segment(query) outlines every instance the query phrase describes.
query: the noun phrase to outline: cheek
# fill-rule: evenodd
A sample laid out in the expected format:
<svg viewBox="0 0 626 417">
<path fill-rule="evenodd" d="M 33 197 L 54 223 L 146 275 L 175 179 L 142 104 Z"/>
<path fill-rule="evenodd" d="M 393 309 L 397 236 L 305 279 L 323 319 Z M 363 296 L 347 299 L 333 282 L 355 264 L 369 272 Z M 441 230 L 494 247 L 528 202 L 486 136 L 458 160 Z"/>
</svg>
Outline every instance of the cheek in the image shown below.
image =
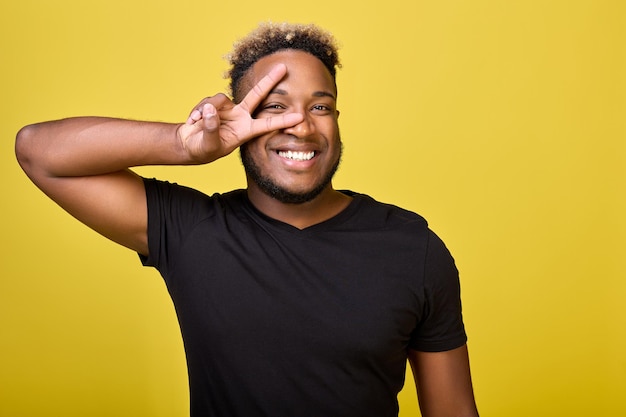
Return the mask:
<svg viewBox="0 0 626 417">
<path fill-rule="evenodd" d="M 339 128 L 337 124 L 335 123 L 329 130 L 329 132 L 332 132 L 330 137 L 332 137 L 333 143 L 333 144 L 338 145 L 342 144 L 341 143 L 341 137 Z"/>
<path fill-rule="evenodd" d="M 245 149 L 245 152 L 251 157 L 255 158 L 262 157 L 265 153 L 265 145 L 266 141 L 262 140 L 262 137 L 248 141 L 246 144 L 242 145 L 242 149 Z"/>
<path fill-rule="evenodd" d="M 336 119 L 328 120 L 330 119 L 324 119 L 316 121 L 316 128 L 318 132 L 326 138 L 326 140 L 334 142 L 338 140 L 339 136 L 339 129 L 338 124 Z"/>
</svg>

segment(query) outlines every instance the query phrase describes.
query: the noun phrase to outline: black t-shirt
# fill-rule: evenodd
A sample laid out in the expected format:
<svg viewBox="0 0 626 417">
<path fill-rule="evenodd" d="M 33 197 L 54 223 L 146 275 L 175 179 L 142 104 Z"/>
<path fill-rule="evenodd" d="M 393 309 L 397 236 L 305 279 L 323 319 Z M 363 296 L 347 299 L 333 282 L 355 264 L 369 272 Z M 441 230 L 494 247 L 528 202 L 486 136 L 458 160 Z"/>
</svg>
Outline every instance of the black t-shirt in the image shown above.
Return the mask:
<svg viewBox="0 0 626 417">
<path fill-rule="evenodd" d="M 249 201 L 244 190 L 210 196 L 191 189 L 155 180 L 147 180 L 149 258 L 143 259 L 144 264 L 156 267 L 164 278 L 176 309 L 186 351 L 189 376 L 192 416 L 355 416 L 398 416 L 397 394 L 403 387 L 408 349 L 442 351 L 458 347 L 467 342 L 461 315 L 458 273 L 448 250 L 418 214 L 375 201 L 367 196 L 346 191 L 354 200 L 336 217 L 302 230 L 263 215 Z"/>
</svg>

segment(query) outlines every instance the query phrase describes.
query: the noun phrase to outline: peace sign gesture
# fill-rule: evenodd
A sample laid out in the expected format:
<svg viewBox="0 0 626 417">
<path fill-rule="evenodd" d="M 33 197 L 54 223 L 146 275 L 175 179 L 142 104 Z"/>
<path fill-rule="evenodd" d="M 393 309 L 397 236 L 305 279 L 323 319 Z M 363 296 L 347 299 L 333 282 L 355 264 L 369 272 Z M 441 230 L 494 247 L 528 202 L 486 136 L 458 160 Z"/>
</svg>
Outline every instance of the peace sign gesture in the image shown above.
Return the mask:
<svg viewBox="0 0 626 417">
<path fill-rule="evenodd" d="M 236 104 L 224 94 L 219 94 L 203 99 L 193 110 L 185 123 L 178 128 L 178 136 L 183 146 L 192 161 L 199 163 L 208 163 L 229 154 L 243 143 L 262 134 L 294 126 L 302 121 L 302 115 L 298 113 L 288 113 L 268 118 L 254 119 L 251 114 L 272 89 L 287 74 L 287 67 L 283 64 L 279 64 L 271 69 L 248 93 L 240 103 Z"/>
</svg>

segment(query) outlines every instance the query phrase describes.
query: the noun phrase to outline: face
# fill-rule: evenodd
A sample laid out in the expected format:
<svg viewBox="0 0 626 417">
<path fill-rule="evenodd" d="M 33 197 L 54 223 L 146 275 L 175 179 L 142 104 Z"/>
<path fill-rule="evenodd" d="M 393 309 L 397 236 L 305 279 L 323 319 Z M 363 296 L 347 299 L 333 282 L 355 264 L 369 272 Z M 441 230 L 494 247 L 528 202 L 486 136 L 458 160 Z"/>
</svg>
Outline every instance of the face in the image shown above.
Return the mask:
<svg viewBox="0 0 626 417">
<path fill-rule="evenodd" d="M 334 80 L 324 65 L 314 56 L 302 51 L 294 50 L 285 50 L 264 57 L 255 63 L 244 78 L 242 85 L 255 85 L 275 64 L 282 63 L 287 66 L 287 74 L 258 106 L 255 112 L 255 118 L 271 117 L 284 113 L 302 113 L 303 121 L 293 127 L 269 133 L 249 141 L 241 147 L 241 155 L 248 180 L 248 187 L 251 192 L 259 191 L 283 203 L 296 204 L 310 201 L 322 193 L 332 191 L 331 180 L 339 164 L 341 153 L 341 143 L 338 126 L 338 112 L 336 108 L 336 90 Z"/>
</svg>

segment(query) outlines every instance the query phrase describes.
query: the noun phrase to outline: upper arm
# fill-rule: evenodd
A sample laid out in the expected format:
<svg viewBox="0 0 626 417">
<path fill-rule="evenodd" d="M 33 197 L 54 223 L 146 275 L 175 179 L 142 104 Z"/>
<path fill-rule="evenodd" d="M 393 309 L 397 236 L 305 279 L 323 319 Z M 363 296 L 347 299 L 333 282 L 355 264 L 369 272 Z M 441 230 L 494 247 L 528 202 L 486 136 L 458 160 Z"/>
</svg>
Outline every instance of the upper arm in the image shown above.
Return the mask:
<svg viewBox="0 0 626 417">
<path fill-rule="evenodd" d="M 72 135 L 63 130 L 67 123 L 69 131 L 77 130 L 87 123 L 81 120 L 72 122 L 53 122 L 46 124 L 46 130 L 36 126 L 27 126 L 18 133 L 16 144 L 16 155 L 21 166 L 30 179 L 48 196 L 69 213 L 83 223 L 109 239 L 147 256 L 148 251 L 147 238 L 147 208 L 145 190 L 142 178 L 128 169 L 112 168 L 108 171 L 99 167 L 100 172 L 91 172 L 86 168 L 95 161 L 106 160 L 108 153 L 106 144 L 86 151 L 87 147 L 82 145 L 83 141 L 73 139 L 73 143 L 67 145 L 57 138 Z M 81 149 L 78 151 L 66 151 L 73 146 Z"/>
<path fill-rule="evenodd" d="M 441 352 L 423 352 L 410 349 L 408 355 L 415 380 L 421 410 L 423 417 L 473 417 L 478 416 L 474 398 L 471 380 L 467 345 L 455 349 Z"/>
<path fill-rule="evenodd" d="M 27 173 L 31 179 L 40 189 L 66 211 L 80 221 L 102 235 L 141 254 L 148 255 L 147 230 L 147 206 L 143 179 L 136 174 L 129 170 L 120 171 L 108 174 L 78 177 L 54 177 L 32 170 Z"/>
</svg>

